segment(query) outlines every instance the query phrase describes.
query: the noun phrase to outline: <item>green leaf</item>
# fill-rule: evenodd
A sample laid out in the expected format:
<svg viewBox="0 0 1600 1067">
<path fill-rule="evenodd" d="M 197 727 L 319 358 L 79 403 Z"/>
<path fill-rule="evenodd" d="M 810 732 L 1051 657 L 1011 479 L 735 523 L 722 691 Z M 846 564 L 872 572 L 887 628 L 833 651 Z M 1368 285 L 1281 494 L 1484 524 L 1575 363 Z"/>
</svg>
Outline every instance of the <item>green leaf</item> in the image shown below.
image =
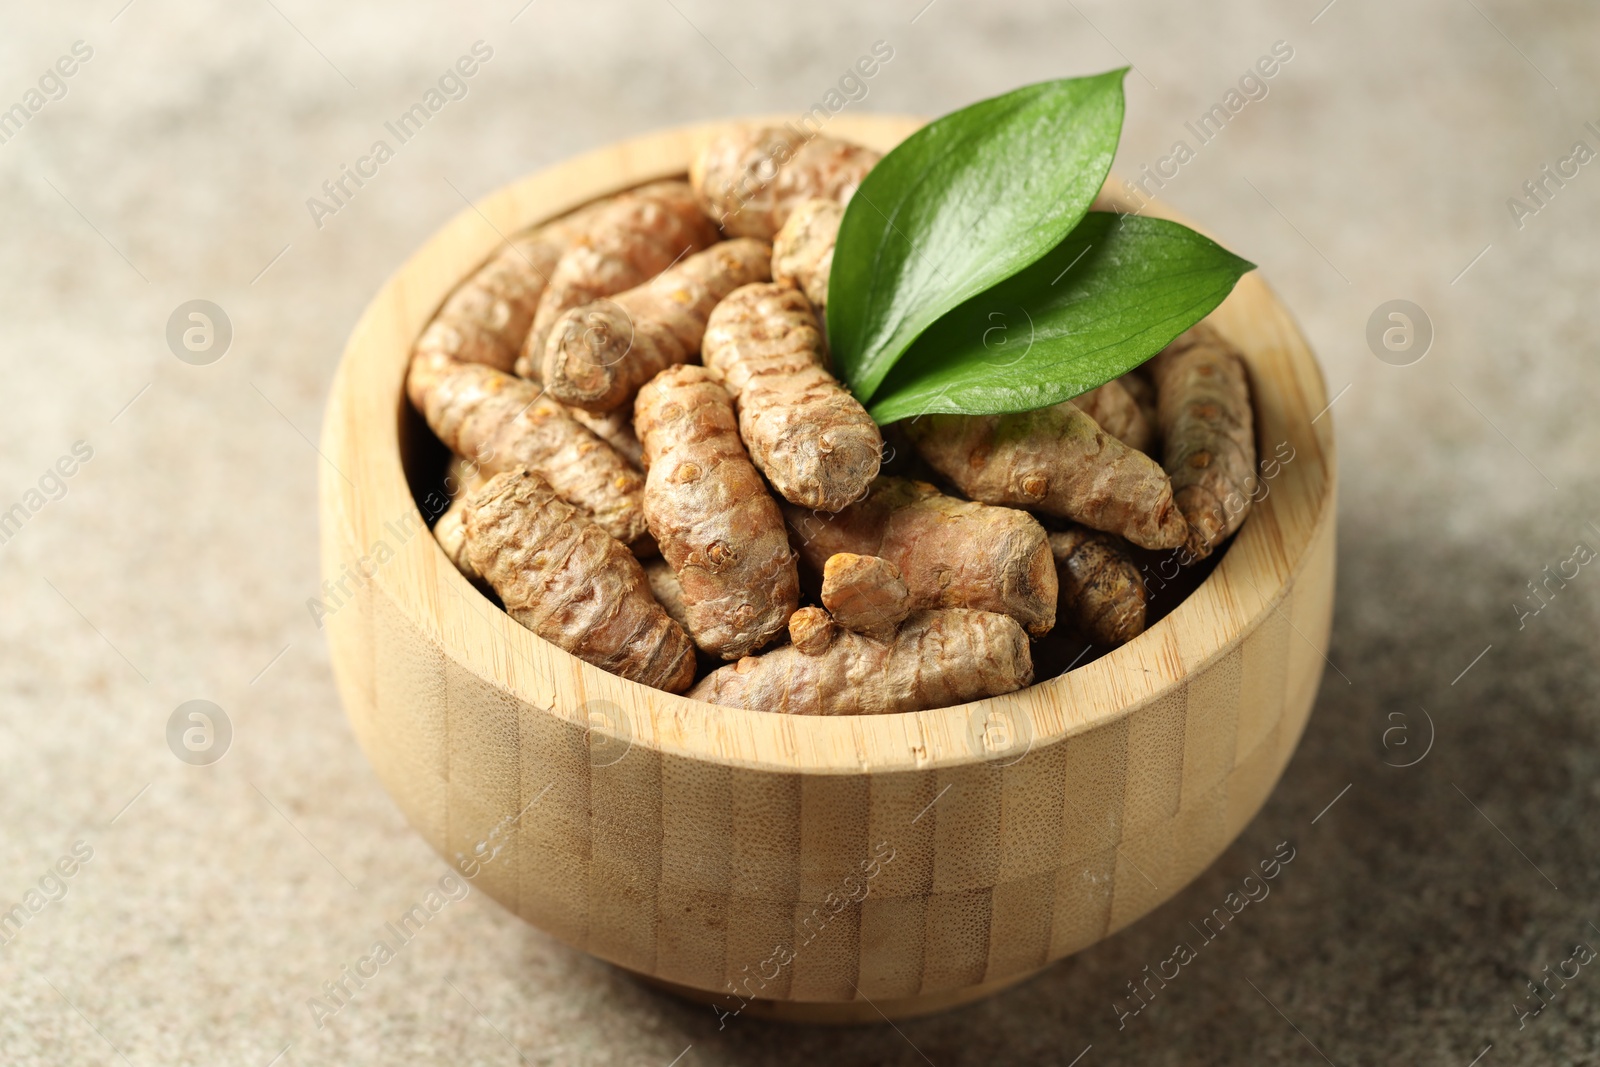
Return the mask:
<svg viewBox="0 0 1600 1067">
<path fill-rule="evenodd" d="M 1138 216 L 1093 211 L 1062 243 L 1031 267 L 960 306 L 925 332 L 882 384 L 869 412 L 880 424 L 925 413 L 991 414 L 1032 410 L 1068 400 L 1140 365 L 1217 306 L 1253 265 L 1179 223 Z"/>
<path fill-rule="evenodd" d="M 1124 69 L 1096 76 L 1039 83 L 961 109 L 920 128 L 873 167 L 849 202 L 837 238 L 827 302 L 828 340 L 838 366 L 858 397 L 867 401 L 914 340 L 944 313 L 1021 270 L 1058 245 L 1084 215 L 1108 173 L 1122 127 Z"/>
</svg>

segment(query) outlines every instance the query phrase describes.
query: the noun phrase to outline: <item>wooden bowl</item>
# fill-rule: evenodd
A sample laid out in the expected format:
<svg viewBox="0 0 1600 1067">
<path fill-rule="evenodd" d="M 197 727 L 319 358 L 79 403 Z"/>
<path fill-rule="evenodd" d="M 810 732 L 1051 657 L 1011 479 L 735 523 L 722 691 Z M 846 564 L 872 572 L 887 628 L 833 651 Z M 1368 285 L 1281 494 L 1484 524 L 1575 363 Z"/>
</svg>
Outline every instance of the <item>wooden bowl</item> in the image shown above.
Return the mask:
<svg viewBox="0 0 1600 1067">
<path fill-rule="evenodd" d="M 959 707 L 885 716 L 810 718 L 714 706 L 632 684 L 572 657 L 514 622 L 460 576 L 425 529 L 402 462 L 419 446 L 401 385 L 412 343 L 448 292 L 514 232 L 607 193 L 685 172 L 691 156 L 720 123 L 645 135 L 577 158 L 503 188 L 454 218 L 382 288 L 354 330 L 333 385 L 322 436 L 321 515 L 328 633 L 338 686 L 357 738 L 410 823 L 479 889 L 552 936 L 723 1011 L 839 1023 L 920 1014 L 987 996 L 1128 925 L 1177 892 L 1215 859 L 1259 810 L 1294 750 L 1317 692 L 1329 634 L 1334 576 L 1334 456 L 1323 381 L 1297 326 L 1257 273 L 1246 275 L 1212 320 L 1244 352 L 1252 374 L 1261 457 L 1286 457 L 1219 565 L 1190 597 L 1138 639 L 1085 666 L 1017 693 Z M 919 125 L 915 119 L 839 115 L 825 132 L 887 150 Z"/>
</svg>

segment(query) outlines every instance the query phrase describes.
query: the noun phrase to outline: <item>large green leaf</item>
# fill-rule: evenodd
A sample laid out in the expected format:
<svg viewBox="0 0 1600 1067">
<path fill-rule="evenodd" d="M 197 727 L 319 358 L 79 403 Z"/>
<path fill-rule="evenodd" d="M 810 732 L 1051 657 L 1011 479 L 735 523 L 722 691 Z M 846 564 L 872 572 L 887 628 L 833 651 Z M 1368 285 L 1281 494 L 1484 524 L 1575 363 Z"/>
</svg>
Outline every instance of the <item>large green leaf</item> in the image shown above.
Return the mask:
<svg viewBox="0 0 1600 1067">
<path fill-rule="evenodd" d="M 1139 365 L 1216 307 L 1253 265 L 1179 223 L 1136 216 L 1093 211 L 1061 244 L 1027 269 L 963 304 L 924 332 L 880 386 L 869 411 L 880 424 L 933 412 L 987 414 L 1033 410 L 1072 398 Z"/>
<path fill-rule="evenodd" d="M 1096 76 L 1039 83 L 963 108 L 916 131 L 868 173 L 849 203 L 838 234 L 827 301 L 828 340 L 838 366 L 858 397 L 869 400 L 890 370 L 921 333 L 946 312 L 1028 266 L 1057 245 L 1082 218 L 1108 173 L 1122 127 L 1124 69 Z"/>
</svg>

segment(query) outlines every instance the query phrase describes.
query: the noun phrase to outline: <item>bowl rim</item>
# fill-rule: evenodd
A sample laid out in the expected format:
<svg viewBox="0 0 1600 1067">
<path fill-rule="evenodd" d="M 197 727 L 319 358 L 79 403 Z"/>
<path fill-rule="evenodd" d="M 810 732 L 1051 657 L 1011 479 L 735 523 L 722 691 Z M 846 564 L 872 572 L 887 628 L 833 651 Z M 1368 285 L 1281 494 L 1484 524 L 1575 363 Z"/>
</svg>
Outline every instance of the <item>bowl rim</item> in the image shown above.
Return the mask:
<svg viewBox="0 0 1600 1067">
<path fill-rule="evenodd" d="M 431 536 L 409 536 L 361 574 L 453 661 L 535 711 L 555 715 L 624 745 L 734 767 L 794 773 L 909 772 L 1018 761 L 1029 752 L 1116 721 L 1168 696 L 1187 679 L 1228 653 L 1285 600 L 1324 525 L 1332 521 L 1336 475 L 1332 425 L 1322 373 L 1293 318 L 1255 270 L 1244 277 L 1209 320 L 1241 347 L 1251 372 L 1259 453 L 1293 449 L 1211 573 L 1193 592 L 1138 638 L 1085 665 L 1013 693 L 940 709 L 869 716 L 800 716 L 719 706 L 660 691 L 611 675 L 539 638 L 489 602 L 455 569 Z M 324 530 L 360 552 L 380 530 L 423 521 L 404 466 L 405 372 L 413 342 L 453 287 L 515 233 L 596 198 L 649 181 L 683 175 L 694 149 L 727 126 L 794 122 L 793 117 L 767 115 L 716 120 L 644 134 L 594 150 L 525 176 L 468 205 L 437 230 L 378 290 L 350 335 L 333 381 L 322 429 L 321 508 Z M 826 124 L 825 133 L 886 150 L 927 121 L 912 116 L 840 114 Z M 1096 206 L 1133 210 L 1112 179 Z M 1144 213 L 1186 221 L 1157 201 Z M 992 743 L 996 728 L 1011 740 L 1001 748 Z M 1249 321 L 1249 343 L 1237 336 Z"/>
</svg>

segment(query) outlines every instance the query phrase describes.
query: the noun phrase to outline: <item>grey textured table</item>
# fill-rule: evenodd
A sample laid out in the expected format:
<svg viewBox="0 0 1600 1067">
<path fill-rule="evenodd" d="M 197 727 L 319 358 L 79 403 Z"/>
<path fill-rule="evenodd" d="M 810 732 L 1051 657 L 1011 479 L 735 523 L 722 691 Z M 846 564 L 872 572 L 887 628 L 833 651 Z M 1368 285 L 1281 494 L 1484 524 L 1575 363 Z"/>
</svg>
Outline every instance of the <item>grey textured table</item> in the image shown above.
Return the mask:
<svg viewBox="0 0 1600 1067">
<path fill-rule="evenodd" d="M 0 513 L 22 502 L 27 516 L 0 544 L 0 909 L 42 903 L 0 953 L 0 1061 L 9 1064 L 616 1064 L 1305 1063 L 1550 1064 L 1600 1061 L 1600 967 L 1530 993 L 1527 980 L 1573 968 L 1575 944 L 1600 945 L 1600 762 L 1596 755 L 1600 570 L 1548 582 L 1580 544 L 1600 549 L 1594 461 L 1600 165 L 1565 164 L 1576 140 L 1600 150 L 1599 9 L 1571 0 L 1176 4 L 907 2 L 716 7 L 701 0 L 396 5 L 101 0 L 6 10 L 0 42 L 0 108 L 41 99 L 19 133 L 2 124 Z M 1265 810 L 1209 872 L 1148 918 L 1002 997 L 934 1019 L 846 1030 L 801 1030 L 740 1018 L 721 1031 L 711 1013 L 658 995 L 527 927 L 475 893 L 451 904 L 320 1029 L 306 1003 L 445 871 L 384 796 L 347 729 L 306 599 L 317 593 L 315 445 L 323 397 L 346 332 L 383 277 L 466 200 L 570 154 L 640 131 L 718 115 L 807 109 L 878 39 L 895 51 L 852 108 L 937 114 L 1026 81 L 1133 63 L 1120 171 L 1137 177 L 1184 139 L 1197 151 L 1158 192 L 1258 262 L 1300 317 L 1326 368 L 1341 451 L 1340 579 L 1330 668 L 1302 746 Z M 314 219 L 306 205 L 479 39 L 493 54 L 449 104 L 333 214 Z M 1283 840 L 1296 850 L 1282 876 L 1136 1016 L 1127 990 Z M 223 707 L 234 731 L 226 758 L 206 768 L 175 760 L 164 731 L 176 706 L 195 698 Z M 215 301 L 233 323 L 227 355 L 205 367 L 174 359 L 164 335 L 172 310 L 191 298 Z M 1378 360 L 1366 341 L 1369 316 L 1393 298 L 1420 304 L 1436 335 L 1422 361 Z M 1187 130 L 1280 40 L 1294 55 L 1207 144 Z"/>
</svg>

